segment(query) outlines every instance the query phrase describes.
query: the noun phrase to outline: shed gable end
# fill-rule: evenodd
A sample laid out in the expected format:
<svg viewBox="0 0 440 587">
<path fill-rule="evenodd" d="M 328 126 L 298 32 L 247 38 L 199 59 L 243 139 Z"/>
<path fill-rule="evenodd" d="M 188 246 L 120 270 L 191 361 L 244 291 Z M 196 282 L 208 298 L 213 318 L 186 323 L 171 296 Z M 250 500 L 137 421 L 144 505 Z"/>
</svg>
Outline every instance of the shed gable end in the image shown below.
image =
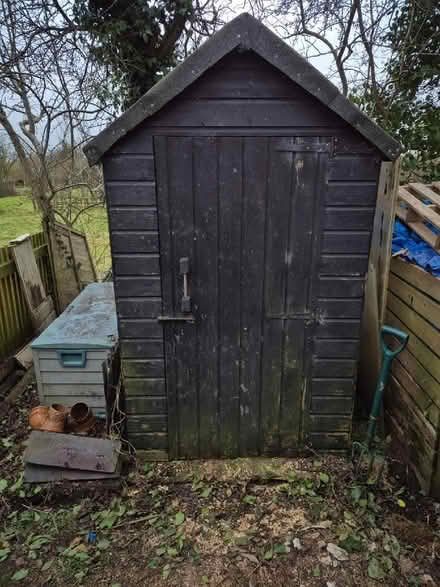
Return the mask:
<svg viewBox="0 0 440 587">
<path fill-rule="evenodd" d="M 252 51 L 240 52 L 234 51 L 220 61 L 158 112 L 146 121 L 146 127 L 234 127 L 238 126 L 255 127 L 286 127 L 296 128 L 303 127 L 348 129 L 349 125 L 338 116 L 282 73 Z"/>
<path fill-rule="evenodd" d="M 84 149 L 90 164 L 94 164 L 102 158 L 118 140 L 156 114 L 166 105 L 185 91 L 191 84 L 233 51 L 252 50 L 258 55 L 340 117 L 369 141 L 386 157 L 393 160 L 397 157 L 401 149 L 400 145 L 390 137 L 344 96 L 338 90 L 328 79 L 265 26 L 249 14 L 243 13 L 231 21 L 209 39 L 198 49 L 155 85 L 119 118 L 92 140 Z"/>
</svg>

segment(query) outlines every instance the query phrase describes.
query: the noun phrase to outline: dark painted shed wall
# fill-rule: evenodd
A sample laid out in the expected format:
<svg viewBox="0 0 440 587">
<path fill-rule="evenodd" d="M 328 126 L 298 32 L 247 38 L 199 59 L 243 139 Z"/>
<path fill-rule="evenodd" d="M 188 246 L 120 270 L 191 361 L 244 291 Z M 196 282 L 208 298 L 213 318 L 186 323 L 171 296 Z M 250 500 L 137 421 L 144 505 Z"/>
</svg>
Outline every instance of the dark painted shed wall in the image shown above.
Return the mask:
<svg viewBox="0 0 440 587">
<path fill-rule="evenodd" d="M 352 128 L 290 80 L 254 54 L 246 53 L 227 56 L 172 102 L 114 146 L 104 159 L 104 173 L 108 205 L 115 288 L 127 396 L 126 405 L 130 441 L 137 448 L 167 450 L 167 408 L 163 353 L 162 326 L 155 320 L 161 311 L 160 251 L 158 231 L 153 135 L 218 135 L 317 136 L 332 140 L 334 147 L 329 167 L 328 187 L 322 212 L 324 221 L 321 245 L 319 305 L 323 318 L 315 329 L 311 389 L 307 390 L 304 412 L 310 427 L 309 440 L 318 448 L 346 448 L 350 441 L 352 403 L 359 343 L 359 334 L 363 287 L 375 206 L 380 159 L 379 153 Z"/>
</svg>

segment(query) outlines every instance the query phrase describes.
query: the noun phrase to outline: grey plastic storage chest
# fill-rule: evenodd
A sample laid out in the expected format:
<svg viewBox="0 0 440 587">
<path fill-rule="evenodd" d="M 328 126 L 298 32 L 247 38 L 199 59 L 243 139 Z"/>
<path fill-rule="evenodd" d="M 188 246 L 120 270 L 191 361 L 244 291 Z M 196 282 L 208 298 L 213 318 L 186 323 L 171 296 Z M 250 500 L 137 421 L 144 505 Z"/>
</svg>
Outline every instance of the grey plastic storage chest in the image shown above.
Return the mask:
<svg viewBox="0 0 440 587">
<path fill-rule="evenodd" d="M 79 401 L 84 401 L 97 413 L 104 413 L 106 408 L 102 367 L 103 362 L 109 358 L 118 341 L 116 314 L 113 287 L 113 283 L 94 283 L 87 286 L 81 293 L 66 309 L 31 345 L 40 401 L 43 404 L 60 403 L 69 407 Z"/>
</svg>

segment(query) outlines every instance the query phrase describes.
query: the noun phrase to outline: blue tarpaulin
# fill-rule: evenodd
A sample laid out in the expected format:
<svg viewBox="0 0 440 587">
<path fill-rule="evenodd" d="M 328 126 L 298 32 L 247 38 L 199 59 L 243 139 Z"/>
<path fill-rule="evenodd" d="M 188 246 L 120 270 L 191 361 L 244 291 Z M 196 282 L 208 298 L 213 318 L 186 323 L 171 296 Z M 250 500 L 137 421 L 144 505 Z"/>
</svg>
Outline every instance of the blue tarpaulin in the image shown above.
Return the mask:
<svg viewBox="0 0 440 587">
<path fill-rule="evenodd" d="M 440 255 L 433 249 L 415 233 L 406 227 L 400 220 L 396 218 L 394 226 L 392 245 L 392 250 L 393 254 L 403 249 L 407 249 L 407 253 L 403 255 L 409 261 L 416 264 L 435 276 L 440 279 Z M 433 232 L 440 233 L 437 229 L 431 225 L 428 226 Z"/>
</svg>

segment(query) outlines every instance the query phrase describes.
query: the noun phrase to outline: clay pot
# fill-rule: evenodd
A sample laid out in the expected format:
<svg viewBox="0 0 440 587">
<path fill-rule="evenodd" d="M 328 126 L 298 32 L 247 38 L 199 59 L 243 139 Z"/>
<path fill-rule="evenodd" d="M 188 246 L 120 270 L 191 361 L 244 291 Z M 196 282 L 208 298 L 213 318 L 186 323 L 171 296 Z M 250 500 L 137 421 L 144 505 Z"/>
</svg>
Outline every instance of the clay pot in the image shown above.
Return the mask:
<svg viewBox="0 0 440 587">
<path fill-rule="evenodd" d="M 41 430 L 44 429 L 44 425 L 46 422 L 48 417 L 48 413 L 49 407 L 47 406 L 41 405 L 33 408 L 32 409 L 29 416 L 29 423 L 32 428 Z"/>
<path fill-rule="evenodd" d="M 52 404 L 49 408 L 48 412 L 48 416 L 43 428 L 45 430 L 55 432 L 63 432 L 64 430 L 66 418 L 68 411 L 63 405 L 59 404 Z"/>
<path fill-rule="evenodd" d="M 95 417 L 88 405 L 82 402 L 73 405 L 70 411 L 69 426 L 70 430 L 75 433 L 87 433 L 95 424 Z"/>
</svg>

